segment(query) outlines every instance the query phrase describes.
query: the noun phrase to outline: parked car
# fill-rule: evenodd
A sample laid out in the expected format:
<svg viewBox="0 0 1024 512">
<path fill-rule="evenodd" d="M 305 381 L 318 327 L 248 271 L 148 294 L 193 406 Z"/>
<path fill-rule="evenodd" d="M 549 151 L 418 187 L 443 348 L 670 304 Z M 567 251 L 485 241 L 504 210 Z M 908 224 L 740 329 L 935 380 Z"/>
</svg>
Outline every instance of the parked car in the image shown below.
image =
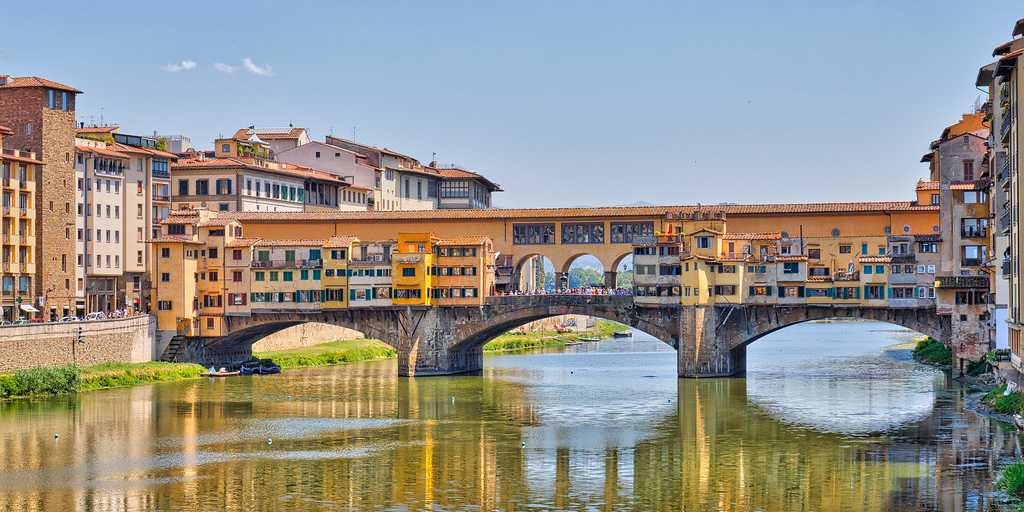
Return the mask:
<svg viewBox="0 0 1024 512">
<path fill-rule="evenodd" d="M 85 318 L 86 321 L 101 320 L 106 318 L 106 315 L 102 312 L 93 312 L 86 315 Z"/>
<path fill-rule="evenodd" d="M 23 318 L 19 318 L 12 323 L 12 325 L 26 325 L 31 323 L 31 320 Z"/>
<path fill-rule="evenodd" d="M 8 326 L 12 325 L 12 322 L 8 320 L 0 320 L 0 326 Z"/>
<path fill-rule="evenodd" d="M 81 319 L 75 316 L 65 316 L 58 320 L 58 322 L 64 323 L 81 321 Z"/>
</svg>

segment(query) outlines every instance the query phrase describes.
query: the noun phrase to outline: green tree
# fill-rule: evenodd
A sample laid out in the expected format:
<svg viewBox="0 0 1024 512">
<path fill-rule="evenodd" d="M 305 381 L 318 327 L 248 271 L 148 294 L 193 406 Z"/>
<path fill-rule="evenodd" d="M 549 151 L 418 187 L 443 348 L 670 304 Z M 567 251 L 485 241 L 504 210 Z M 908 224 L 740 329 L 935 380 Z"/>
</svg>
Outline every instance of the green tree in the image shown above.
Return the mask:
<svg viewBox="0 0 1024 512">
<path fill-rule="evenodd" d="M 634 274 L 632 270 L 627 271 L 618 271 L 616 278 L 616 287 L 621 288 L 629 289 L 633 287 L 633 280 Z"/>
<path fill-rule="evenodd" d="M 578 267 L 570 270 L 568 278 L 568 287 L 573 288 L 580 288 L 596 286 L 603 286 L 604 281 L 603 274 L 592 268 L 586 267 Z"/>
</svg>

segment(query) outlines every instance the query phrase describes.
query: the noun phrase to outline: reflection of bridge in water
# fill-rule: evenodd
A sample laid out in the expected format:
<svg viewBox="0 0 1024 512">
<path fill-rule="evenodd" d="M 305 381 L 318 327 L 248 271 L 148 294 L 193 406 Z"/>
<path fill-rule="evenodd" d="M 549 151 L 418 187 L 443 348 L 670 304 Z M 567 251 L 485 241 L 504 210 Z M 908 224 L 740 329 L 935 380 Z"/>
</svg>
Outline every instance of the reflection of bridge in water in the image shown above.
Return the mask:
<svg viewBox="0 0 1024 512">
<path fill-rule="evenodd" d="M 951 404 L 883 440 L 855 439 L 782 424 L 748 402 L 744 379 L 680 380 L 667 390 L 625 389 L 626 394 L 649 396 L 650 412 L 622 425 L 605 426 L 636 429 L 636 442 L 580 446 L 572 435 L 541 444 L 535 430 L 572 426 L 573 417 L 551 417 L 548 412 L 565 404 L 537 394 L 537 387 L 508 381 L 502 377 L 479 379 L 398 379 L 390 362 L 331 371 L 297 372 L 288 377 L 177 384 L 82 395 L 73 410 L 37 403 L 6 404 L 0 415 L 0 433 L 12 440 L 0 455 L 0 463 L 29 486 L 0 478 L 0 508 L 16 510 L 71 509 L 82 503 L 100 509 L 115 503 L 130 509 L 182 508 L 259 509 L 286 497 L 298 508 L 315 503 L 354 509 L 383 509 L 392 507 L 457 509 L 472 503 L 483 509 L 520 509 L 531 503 L 556 509 L 707 510 L 889 510 L 912 509 L 985 510 L 987 479 L 998 455 L 1013 442 L 1011 434 L 990 428 L 988 418 L 950 414 L 962 404 Z M 68 466 L 68 478 L 55 485 L 44 485 L 49 460 Z M 300 427 L 266 445 L 264 424 L 290 424 Z M 74 416 L 75 431 L 56 444 L 33 432 L 65 431 Z M 118 487 L 124 473 L 148 482 L 147 486 Z M 20 421 L 15 412 L 33 414 L 33 422 Z M 119 450 L 93 449 L 107 443 L 117 443 Z M 971 476 L 975 463 L 984 469 Z"/>
<path fill-rule="evenodd" d="M 490 296 L 482 306 L 415 307 L 399 306 L 304 313 L 294 312 L 254 313 L 250 316 L 229 316 L 224 319 L 230 335 L 217 338 L 197 338 L 185 340 L 181 358 L 216 365 L 241 361 L 251 356 L 251 344 L 272 332 L 306 322 L 322 322 L 352 329 L 391 345 L 398 353 L 400 375 L 442 375 L 480 371 L 483 365 L 482 346 L 498 335 L 533 321 L 557 315 L 578 314 L 617 321 L 643 331 L 677 349 L 678 375 L 684 377 L 711 377 L 735 375 L 745 371 L 746 346 L 760 337 L 788 326 L 811 320 L 830 318 L 851 318 L 875 320 L 902 326 L 948 343 L 950 336 L 950 317 L 937 315 L 934 307 L 913 307 L 899 308 L 844 305 L 713 305 L 703 306 L 669 305 L 650 306 L 636 304 L 631 296 L 597 295 Z"/>
</svg>

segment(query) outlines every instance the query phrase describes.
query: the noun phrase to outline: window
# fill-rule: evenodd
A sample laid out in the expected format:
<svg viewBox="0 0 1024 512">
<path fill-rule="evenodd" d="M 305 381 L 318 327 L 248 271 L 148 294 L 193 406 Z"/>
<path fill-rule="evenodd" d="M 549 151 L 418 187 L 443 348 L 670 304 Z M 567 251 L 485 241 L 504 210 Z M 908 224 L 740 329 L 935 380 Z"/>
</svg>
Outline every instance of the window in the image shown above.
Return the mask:
<svg viewBox="0 0 1024 512">
<path fill-rule="evenodd" d="M 919 252 L 924 253 L 937 253 L 938 242 L 918 242 Z"/>
<path fill-rule="evenodd" d="M 217 272 L 213 271 L 209 272 L 209 281 L 215 282 L 218 281 L 219 277 Z"/>
<path fill-rule="evenodd" d="M 234 249 L 232 252 L 232 259 L 237 261 L 238 260 L 242 260 L 242 250 L 238 249 Z"/>
<path fill-rule="evenodd" d="M 868 244 L 866 243 L 862 243 L 861 246 L 861 254 L 863 255 L 867 255 L 868 253 Z"/>
<path fill-rule="evenodd" d="M 966 246 L 962 246 L 961 251 L 962 260 L 961 263 L 965 266 L 979 266 L 983 264 L 986 258 L 986 246 L 980 245 L 968 245 Z"/>
<path fill-rule="evenodd" d="M 161 257 L 164 258 L 169 258 L 170 256 L 170 248 L 161 248 Z"/>
<path fill-rule="evenodd" d="M 201 180 L 196 180 L 195 187 L 195 195 L 209 195 L 209 182 L 205 179 Z"/>
<path fill-rule="evenodd" d="M 599 222 L 597 223 L 562 223 L 561 228 L 562 232 L 561 239 L 561 244 L 599 244 L 604 243 L 604 224 Z"/>
<path fill-rule="evenodd" d="M 885 299 L 885 287 L 882 285 L 864 285 L 864 298 L 868 300 L 880 300 Z"/>
<path fill-rule="evenodd" d="M 282 272 L 283 276 L 283 281 L 288 282 L 294 281 L 293 280 L 293 272 L 291 271 L 284 271 Z M 276 273 L 272 271 L 272 280 L 274 280 L 273 278 Z"/>
<path fill-rule="evenodd" d="M 555 227 L 554 223 L 532 223 L 530 224 L 513 224 L 513 244 L 521 245 L 526 244 L 555 244 Z"/>
<path fill-rule="evenodd" d="M 617 222 L 611 224 L 611 243 L 632 243 L 640 239 L 654 236 L 654 226 L 653 222 L 641 222 L 625 223 Z"/>
<path fill-rule="evenodd" d="M 275 271 L 272 271 L 268 274 L 270 274 L 270 281 L 278 281 L 279 279 L 279 272 Z"/>
<path fill-rule="evenodd" d="M 186 180 L 178 180 L 178 195 L 189 195 L 189 182 Z"/>
<path fill-rule="evenodd" d="M 240 271 L 233 271 L 232 276 L 232 281 L 235 282 L 242 282 L 242 272 Z"/>
<path fill-rule="evenodd" d="M 254 280 L 260 282 L 265 281 L 265 272 L 261 271 L 256 271 L 254 274 Z"/>
<path fill-rule="evenodd" d="M 158 301 L 158 310 L 165 311 L 170 311 L 172 308 L 172 302 L 170 301 L 165 301 L 161 300 L 163 301 Z"/>
<path fill-rule="evenodd" d="M 214 247 L 212 247 L 208 249 L 208 257 L 212 259 L 215 259 L 219 257 L 219 253 L 218 248 Z"/>
<path fill-rule="evenodd" d="M 875 274 L 879 274 L 880 275 L 885 273 L 885 265 L 879 264 L 875 266 Z"/>
<path fill-rule="evenodd" d="M 170 282 L 170 273 L 166 273 L 166 272 L 161 274 L 161 281 L 164 282 Z"/>
<path fill-rule="evenodd" d="M 808 251 L 808 258 L 810 259 L 814 259 L 816 260 L 821 258 L 821 249 L 819 248 L 809 248 Z"/>
<path fill-rule="evenodd" d="M 783 264 L 783 274 L 795 274 L 799 273 L 799 262 L 787 262 Z"/>
<path fill-rule="evenodd" d="M 966 181 L 974 181 L 974 160 L 963 160 L 963 179 Z"/>
<path fill-rule="evenodd" d="M 964 191 L 963 196 L 964 200 L 962 201 L 966 204 L 980 204 L 987 203 L 987 192 L 983 191 Z"/>
<path fill-rule="evenodd" d="M 850 245 L 840 245 L 839 248 L 839 253 L 842 254 L 850 254 L 852 251 L 852 246 Z"/>
<path fill-rule="evenodd" d="M 696 244 L 697 248 L 706 249 L 711 248 L 711 237 L 707 236 L 696 237 Z"/>
<path fill-rule="evenodd" d="M 862 270 L 863 274 L 868 275 L 873 274 L 873 266 L 871 265 L 864 265 Z"/>
<path fill-rule="evenodd" d="M 932 206 L 933 205 L 939 205 L 940 203 L 940 194 L 931 194 L 931 198 L 930 196 Z"/>
</svg>

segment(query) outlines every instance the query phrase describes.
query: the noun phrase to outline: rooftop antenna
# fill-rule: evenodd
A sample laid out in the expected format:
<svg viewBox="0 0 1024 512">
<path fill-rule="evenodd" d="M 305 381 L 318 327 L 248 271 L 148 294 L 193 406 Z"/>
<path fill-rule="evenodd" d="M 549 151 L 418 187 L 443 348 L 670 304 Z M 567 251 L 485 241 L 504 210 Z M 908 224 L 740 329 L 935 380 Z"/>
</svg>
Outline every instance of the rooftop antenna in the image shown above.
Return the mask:
<svg viewBox="0 0 1024 512">
<path fill-rule="evenodd" d="M 357 126 L 355 125 L 353 125 L 352 130 L 352 140 L 354 141 L 356 140 Z"/>
</svg>

